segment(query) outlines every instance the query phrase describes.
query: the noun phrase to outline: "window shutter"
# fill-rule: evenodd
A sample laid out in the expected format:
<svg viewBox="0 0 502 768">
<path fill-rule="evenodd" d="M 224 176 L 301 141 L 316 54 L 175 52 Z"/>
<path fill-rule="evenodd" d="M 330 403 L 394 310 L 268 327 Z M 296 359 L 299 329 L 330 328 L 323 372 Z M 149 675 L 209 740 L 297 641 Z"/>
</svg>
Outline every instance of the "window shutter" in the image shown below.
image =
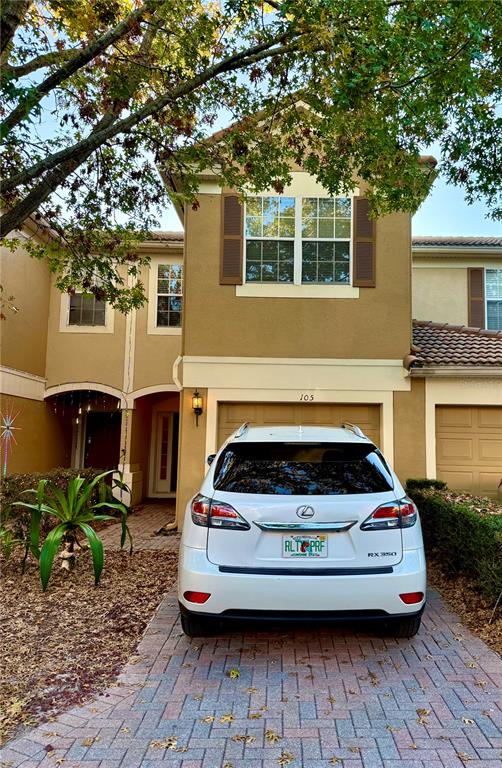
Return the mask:
<svg viewBox="0 0 502 768">
<path fill-rule="evenodd" d="M 237 195 L 222 194 L 222 222 L 220 276 L 220 285 L 238 285 L 243 283 L 243 208 Z"/>
<path fill-rule="evenodd" d="M 484 272 L 484 268 L 468 268 L 468 320 L 469 326 L 479 328 L 485 328 Z"/>
<path fill-rule="evenodd" d="M 375 222 L 369 218 L 370 207 L 368 199 L 361 197 L 354 197 L 354 204 L 353 260 L 353 286 L 358 287 L 375 287 Z"/>
</svg>

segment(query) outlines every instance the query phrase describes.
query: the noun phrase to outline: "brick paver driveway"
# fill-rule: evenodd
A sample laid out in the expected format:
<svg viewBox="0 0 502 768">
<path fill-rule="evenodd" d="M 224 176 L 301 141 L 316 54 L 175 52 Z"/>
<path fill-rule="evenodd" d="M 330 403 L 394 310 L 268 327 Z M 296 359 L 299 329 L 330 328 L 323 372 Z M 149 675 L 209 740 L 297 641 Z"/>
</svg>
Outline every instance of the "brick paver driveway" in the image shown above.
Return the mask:
<svg viewBox="0 0 502 768">
<path fill-rule="evenodd" d="M 258 632 L 249 627 L 214 638 L 189 640 L 181 634 L 174 592 L 165 599 L 133 658 L 116 685 L 88 705 L 74 709 L 10 742 L 1 755 L 5 766 L 79 768 L 175 768 L 277 768 L 278 764 L 309 768 L 338 765 L 342 768 L 491 768 L 502 768 L 502 660 L 474 637 L 447 610 L 437 595 L 431 596 L 420 634 L 413 641 L 382 639 L 348 630 L 303 628 Z M 232 668 L 241 671 L 236 680 L 228 676 Z M 281 737 L 274 743 L 271 732 Z"/>
</svg>

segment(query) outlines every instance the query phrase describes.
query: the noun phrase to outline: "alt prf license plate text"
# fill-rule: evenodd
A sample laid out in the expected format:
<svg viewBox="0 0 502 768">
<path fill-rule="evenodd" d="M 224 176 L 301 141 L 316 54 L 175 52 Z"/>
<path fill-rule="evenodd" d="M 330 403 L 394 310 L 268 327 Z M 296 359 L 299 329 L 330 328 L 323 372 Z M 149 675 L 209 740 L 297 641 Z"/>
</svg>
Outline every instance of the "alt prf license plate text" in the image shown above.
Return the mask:
<svg viewBox="0 0 502 768">
<path fill-rule="evenodd" d="M 327 535 L 299 535 L 295 534 L 282 537 L 282 556 L 286 558 L 320 558 L 327 557 Z"/>
</svg>

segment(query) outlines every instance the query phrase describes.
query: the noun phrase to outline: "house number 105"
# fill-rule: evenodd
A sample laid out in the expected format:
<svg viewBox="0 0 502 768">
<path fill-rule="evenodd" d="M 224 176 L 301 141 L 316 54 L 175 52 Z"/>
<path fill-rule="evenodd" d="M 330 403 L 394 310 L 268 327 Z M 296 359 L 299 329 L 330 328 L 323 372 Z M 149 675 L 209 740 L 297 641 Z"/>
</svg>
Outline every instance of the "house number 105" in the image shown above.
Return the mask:
<svg viewBox="0 0 502 768">
<path fill-rule="evenodd" d="M 314 395 L 312 394 L 306 393 L 302 393 L 300 396 L 300 401 L 303 401 L 310 402 L 314 401 Z"/>
</svg>

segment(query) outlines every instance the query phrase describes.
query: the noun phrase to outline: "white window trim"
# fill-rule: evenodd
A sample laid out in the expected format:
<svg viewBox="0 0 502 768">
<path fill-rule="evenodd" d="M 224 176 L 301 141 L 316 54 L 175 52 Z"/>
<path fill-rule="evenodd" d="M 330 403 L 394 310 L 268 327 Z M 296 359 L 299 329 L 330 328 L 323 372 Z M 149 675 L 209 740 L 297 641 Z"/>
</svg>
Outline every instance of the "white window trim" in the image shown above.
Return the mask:
<svg viewBox="0 0 502 768">
<path fill-rule="evenodd" d="M 289 298 L 359 299 L 359 288 L 352 285 L 353 275 L 353 232 L 354 198 L 360 193 L 357 187 L 349 194 L 338 196 L 351 198 L 351 235 L 349 239 L 349 260 L 350 280 L 349 284 L 335 284 L 301 283 L 302 258 L 301 217 L 302 211 L 301 202 L 303 197 L 316 197 L 320 198 L 331 196 L 310 175 L 303 173 L 293 173 L 292 178 L 292 183 L 284 189 L 281 197 L 295 197 L 294 278 L 294 283 L 269 282 L 265 283 L 253 282 L 246 282 L 246 253 L 245 208 L 244 212 L 243 263 L 243 285 L 236 285 L 236 297 Z M 277 196 L 277 192 L 270 190 L 266 190 L 260 196 Z M 336 242 L 337 238 L 314 238 L 321 241 Z M 339 240 L 346 241 L 347 237 Z M 250 196 L 258 196 L 251 193 Z"/>
<path fill-rule="evenodd" d="M 498 301 L 498 299 L 489 299 L 487 296 L 487 282 L 488 270 L 494 270 L 502 272 L 502 266 L 489 267 L 491 266 L 485 266 L 484 271 L 484 293 L 485 301 L 484 299 L 485 321 L 485 325 L 488 330 L 488 301 Z M 492 330 L 502 330 L 502 329 L 489 329 Z"/>
<path fill-rule="evenodd" d="M 70 301 L 70 295 L 66 293 L 61 294 L 60 310 L 59 331 L 63 333 L 98 334 L 107 334 L 114 333 L 114 328 L 115 310 L 107 302 L 105 305 L 105 324 L 92 326 L 78 325 L 69 325 Z"/>
<path fill-rule="evenodd" d="M 182 327 L 157 326 L 157 292 L 158 266 L 162 264 L 183 264 L 183 256 L 168 255 L 152 256 L 149 267 L 148 292 L 148 310 L 147 333 L 150 335 L 156 335 L 179 336 L 182 332 Z M 184 306 L 183 304 L 182 325 L 184 314 Z M 184 279 L 183 281 L 183 289 L 184 287 Z"/>
</svg>

